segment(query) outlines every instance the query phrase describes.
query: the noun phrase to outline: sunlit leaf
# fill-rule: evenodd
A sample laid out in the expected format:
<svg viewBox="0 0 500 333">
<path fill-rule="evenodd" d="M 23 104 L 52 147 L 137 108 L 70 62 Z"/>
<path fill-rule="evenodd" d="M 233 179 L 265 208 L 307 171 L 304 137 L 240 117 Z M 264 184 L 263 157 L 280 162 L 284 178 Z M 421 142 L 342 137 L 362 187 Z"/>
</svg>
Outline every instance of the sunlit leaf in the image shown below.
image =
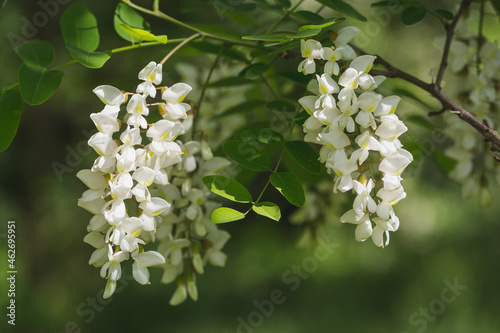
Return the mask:
<svg viewBox="0 0 500 333">
<path fill-rule="evenodd" d="M 272 167 L 272 164 L 268 156 L 267 156 L 261 151 L 255 147 L 247 143 L 243 142 L 239 140 L 227 140 L 223 145 L 223 150 L 226 155 L 232 160 L 242 166 L 248 169 L 256 171 L 270 171 Z"/>
<path fill-rule="evenodd" d="M 315 28 L 311 29 L 305 29 L 296 34 L 288 36 L 289 38 L 296 39 L 300 39 L 313 37 L 317 35 L 321 32 L 322 29 L 320 28 Z"/>
<path fill-rule="evenodd" d="M 331 18 L 320 24 L 308 25 L 301 26 L 299 29 L 299 32 L 301 32 L 305 30 L 316 29 L 322 29 L 333 25 L 344 21 L 346 19 L 342 18 L 337 18 L 333 17 L 335 18 Z"/>
<path fill-rule="evenodd" d="M 0 152 L 8 148 L 16 134 L 22 114 L 22 101 L 20 93 L 18 90 L 0 90 Z"/>
<path fill-rule="evenodd" d="M 270 181 L 273 186 L 292 204 L 299 207 L 304 205 L 305 201 L 305 194 L 301 183 L 297 176 L 291 173 L 287 172 L 279 172 L 273 173 L 270 177 Z"/>
<path fill-rule="evenodd" d="M 281 217 L 281 212 L 279 207 L 275 204 L 271 202 L 260 202 L 253 205 L 252 208 L 253 211 L 262 216 L 264 216 L 276 221 L 279 221 Z"/>
<path fill-rule="evenodd" d="M 116 8 L 114 16 L 114 26 L 115 30 L 119 36 L 128 41 L 135 43 L 139 41 L 138 39 L 132 36 L 120 26 L 123 24 L 125 24 L 132 28 L 136 28 L 147 31 L 151 31 L 149 23 L 138 13 L 134 9 L 127 5 L 123 3 L 119 3 Z"/>
<path fill-rule="evenodd" d="M 20 92 L 24 101 L 31 105 L 37 105 L 42 103 L 49 99 L 52 95 L 59 87 L 61 83 L 63 75 L 63 72 L 56 70 L 51 70 L 43 67 L 33 66 L 23 63 L 20 68 L 18 73 Z"/>
<path fill-rule="evenodd" d="M 223 176 L 215 175 L 207 176 L 203 177 L 203 182 L 208 189 L 212 192 L 220 196 L 232 201 L 243 203 L 247 203 L 252 202 L 252 198 L 250 193 L 248 191 L 243 185 L 236 181 L 232 179 Z"/>
<path fill-rule="evenodd" d="M 127 33 L 131 36 L 137 38 L 140 42 L 147 41 L 159 42 L 165 44 L 166 44 L 168 40 L 168 38 L 166 35 L 162 35 L 156 36 L 151 33 L 148 31 L 141 29 L 137 28 L 133 28 L 129 26 L 126 24 L 121 24 L 120 27 Z"/>
<path fill-rule="evenodd" d="M 222 207 L 218 208 L 212 213 L 211 218 L 212 223 L 216 223 L 215 224 L 231 222 L 243 219 L 245 216 L 244 214 L 236 210 L 229 208 L 225 207 Z"/>
</svg>

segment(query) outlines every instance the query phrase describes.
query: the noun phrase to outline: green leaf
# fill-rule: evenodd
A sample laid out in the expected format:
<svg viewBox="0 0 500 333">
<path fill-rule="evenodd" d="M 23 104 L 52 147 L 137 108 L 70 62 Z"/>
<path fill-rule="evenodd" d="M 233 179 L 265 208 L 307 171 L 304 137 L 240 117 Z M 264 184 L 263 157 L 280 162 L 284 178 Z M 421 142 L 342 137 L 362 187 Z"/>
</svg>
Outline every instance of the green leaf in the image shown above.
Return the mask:
<svg viewBox="0 0 500 333">
<path fill-rule="evenodd" d="M 14 50 L 19 57 L 26 63 L 30 65 L 36 66 L 45 67 L 49 66 L 53 62 L 55 54 L 54 53 L 54 49 L 50 43 L 44 41 L 38 40 L 30 40 L 14 48 Z"/>
<path fill-rule="evenodd" d="M 18 74 L 20 90 L 21 95 L 24 101 L 31 105 L 38 105 L 49 99 L 52 95 L 59 87 L 62 80 L 63 72 L 56 70 L 51 70 L 37 66 L 33 66 L 23 63 L 20 68 Z"/>
<path fill-rule="evenodd" d="M 121 24 L 120 27 L 127 33 L 131 36 L 137 38 L 140 42 L 147 41 L 159 42 L 165 44 L 166 44 L 168 40 L 168 38 L 166 35 L 162 35 L 156 36 L 151 33 L 148 31 L 141 29 L 137 28 L 133 28 L 129 26 L 126 24 Z"/>
<path fill-rule="evenodd" d="M 272 167 L 272 164 L 269 158 L 261 151 L 255 147 L 247 143 L 245 143 L 239 140 L 227 140 L 223 145 L 223 150 L 226 155 L 232 160 L 243 167 L 251 170 L 258 171 L 270 171 Z"/>
<path fill-rule="evenodd" d="M 305 30 L 314 29 L 322 29 L 333 25 L 341 22 L 345 20 L 344 18 L 338 18 L 334 17 L 327 20 L 323 23 L 322 24 L 308 25 L 301 26 L 299 29 L 299 32 L 301 32 Z"/>
<path fill-rule="evenodd" d="M 217 224 L 230 222 L 240 220 L 244 218 L 245 214 L 233 209 L 225 207 L 220 207 L 213 212 L 211 216 L 211 222 Z"/>
<path fill-rule="evenodd" d="M 86 51 L 92 52 L 96 50 L 99 44 L 99 35 L 96 18 L 91 12 L 87 10 L 85 6 L 81 4 L 73 4 L 62 14 L 60 21 L 63 37 L 66 44 L 71 44 Z"/>
<path fill-rule="evenodd" d="M 71 56 L 81 64 L 86 67 L 95 69 L 100 68 L 108 61 L 111 56 L 111 51 L 101 52 L 92 52 L 86 51 L 75 46 L 70 44 L 66 45 L 70 52 Z"/>
<path fill-rule="evenodd" d="M 296 105 L 292 102 L 288 100 L 277 100 L 266 103 L 266 107 L 270 110 L 272 111 L 285 112 L 295 112 L 296 108 Z"/>
<path fill-rule="evenodd" d="M 264 144 L 268 144 L 274 142 L 280 142 L 283 138 L 281 134 L 275 131 L 268 128 L 252 128 L 254 129 L 249 129 L 242 131 L 235 135 L 235 138 L 244 142 L 253 142 L 251 141 L 259 142 Z"/>
<path fill-rule="evenodd" d="M 310 145 L 303 141 L 290 141 L 285 143 L 285 148 L 286 150 L 298 164 L 308 171 L 315 174 L 319 174 L 321 170 L 321 164 L 319 160 L 318 161 L 319 155 Z"/>
<path fill-rule="evenodd" d="M 341 0 L 316 0 L 320 3 L 336 11 L 364 22 L 367 21 L 366 17 L 361 14 L 356 10 L 348 4 Z"/>
<path fill-rule="evenodd" d="M 198 40 L 189 44 L 189 46 L 197 50 L 202 53 L 219 54 L 221 47 L 220 45 L 211 43 L 206 41 L 200 41 Z M 246 55 L 236 49 L 230 48 L 225 47 L 222 51 L 221 55 L 228 58 L 233 59 L 244 62 L 248 62 Z"/>
<path fill-rule="evenodd" d="M 371 4 L 371 7 L 386 7 L 390 5 L 391 4 L 395 3 L 394 0 L 390 0 L 392 1 L 382 1 L 376 2 Z"/>
<path fill-rule="evenodd" d="M 262 75 L 264 72 L 268 70 L 270 66 L 268 64 L 262 63 L 254 63 L 243 69 L 238 75 L 240 77 L 246 77 L 251 78 Z"/>
<path fill-rule="evenodd" d="M 435 13 L 441 17 L 446 20 L 450 20 L 450 21 L 454 19 L 454 14 L 447 10 L 439 9 L 435 10 L 434 9 L 434 14 Z"/>
<path fill-rule="evenodd" d="M 264 106 L 266 102 L 258 100 L 254 100 L 252 101 L 246 101 L 231 107 L 226 110 L 220 114 L 215 116 L 217 117 L 216 118 L 224 117 L 225 116 L 242 112 L 247 112 L 247 111 L 251 112 L 256 110 Z"/>
<path fill-rule="evenodd" d="M 291 7 L 291 3 L 290 0 L 276 0 L 276 2 L 277 2 L 286 9 L 290 8 Z"/>
<path fill-rule="evenodd" d="M 293 119 L 295 123 L 299 125 L 299 126 L 303 126 L 303 125 L 305 122 L 310 116 L 307 112 L 308 111 L 303 110 L 303 111 L 296 115 L 295 115 Z"/>
<path fill-rule="evenodd" d="M 288 39 L 288 35 L 286 34 L 281 33 L 279 34 L 259 35 L 257 35 L 243 36 L 242 39 L 245 40 L 264 41 L 269 42 L 280 42 L 285 40 Z"/>
<path fill-rule="evenodd" d="M 133 43 L 136 43 L 140 40 L 132 36 L 121 27 L 122 24 L 125 24 L 130 27 L 140 29 L 147 31 L 151 31 L 149 23 L 139 14 L 135 10 L 129 6 L 123 3 L 119 3 L 116 8 L 114 16 L 114 28 L 118 35 L 124 39 Z"/>
<path fill-rule="evenodd" d="M 1 90 L 0 93 L 0 152 L 1 152 L 8 148 L 16 134 L 20 122 L 22 110 L 22 101 L 21 96 L 18 90 Z"/>
<path fill-rule="evenodd" d="M 419 115 L 409 115 L 405 120 L 421 126 L 428 129 L 433 130 L 435 130 L 437 127 L 435 125 L 428 121 L 428 119 Z"/>
<path fill-rule="evenodd" d="M 421 21 L 425 16 L 427 12 L 425 8 L 411 6 L 406 8 L 405 9 L 402 14 L 401 19 L 403 24 L 408 25 L 413 25 Z"/>
<path fill-rule="evenodd" d="M 316 24 L 324 20 L 325 19 L 321 16 L 313 12 L 309 11 L 297 11 L 295 12 L 290 12 L 293 16 L 297 17 L 306 21 Z"/>
<path fill-rule="evenodd" d="M 323 29 L 319 28 L 314 28 L 312 29 L 305 29 L 294 35 L 287 36 L 290 38 L 295 39 L 300 39 L 312 37 L 318 35 L 321 31 Z"/>
<path fill-rule="evenodd" d="M 276 221 L 279 221 L 281 217 L 281 212 L 279 207 L 275 204 L 271 202 L 260 202 L 253 205 L 252 208 L 253 211 L 262 216 L 264 216 Z"/>
<path fill-rule="evenodd" d="M 300 207 L 304 205 L 305 201 L 305 194 L 301 183 L 297 176 L 291 173 L 287 172 L 279 172 L 273 173 L 270 177 L 270 181 L 273 186 L 292 204 Z"/>
<path fill-rule="evenodd" d="M 203 182 L 208 189 L 212 192 L 220 196 L 235 202 L 246 203 L 252 202 L 252 196 L 244 186 L 238 182 L 232 179 L 223 176 L 215 175 L 207 176 L 203 177 Z"/>
<path fill-rule="evenodd" d="M 255 81 L 247 78 L 241 77 L 227 77 L 229 78 L 224 78 L 217 81 L 209 84 L 208 87 L 230 87 L 248 84 L 253 83 L 255 83 Z"/>
<path fill-rule="evenodd" d="M 497 17 L 498 15 L 500 20 L 500 0 L 491 0 L 491 3 L 495 10 L 497 14 Z"/>
<path fill-rule="evenodd" d="M 432 155 L 436 163 L 447 173 L 451 172 L 454 168 L 458 162 L 457 160 L 451 158 L 446 155 L 440 150 L 436 149 L 433 153 Z"/>
</svg>

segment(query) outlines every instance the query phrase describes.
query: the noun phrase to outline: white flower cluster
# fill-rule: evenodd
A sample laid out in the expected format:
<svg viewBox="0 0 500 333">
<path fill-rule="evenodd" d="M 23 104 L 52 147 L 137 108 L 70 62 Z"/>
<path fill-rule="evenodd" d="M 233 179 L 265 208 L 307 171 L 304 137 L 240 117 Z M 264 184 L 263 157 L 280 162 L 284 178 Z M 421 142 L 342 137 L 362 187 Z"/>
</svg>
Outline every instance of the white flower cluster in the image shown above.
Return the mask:
<svg viewBox="0 0 500 333">
<path fill-rule="evenodd" d="M 448 60 L 449 65 L 446 71 L 443 88 L 447 95 L 453 99 L 458 101 L 470 112 L 493 128 L 498 128 L 500 121 L 498 110 L 500 109 L 500 86 L 497 81 L 500 74 L 500 52 L 498 41 L 492 42 L 485 36 L 480 37 L 474 32 L 470 30 L 471 23 L 478 19 L 473 16 L 477 13 L 471 10 L 466 17 L 459 21 L 454 37 L 451 42 Z M 462 193 L 464 197 L 471 197 L 479 191 L 481 206 L 489 205 L 492 200 L 488 187 L 488 175 L 492 175 L 500 185 L 500 166 L 490 157 L 489 146 L 474 128 L 454 115 L 444 115 L 447 122 L 446 131 L 447 135 L 453 140 L 453 144 L 444 153 L 457 162 L 450 173 L 451 177 L 463 184 Z M 445 41 L 445 35 L 436 39 L 436 45 L 442 49 Z"/>
<path fill-rule="evenodd" d="M 157 251 L 144 251 L 144 245 L 155 241 L 157 226 L 163 221 L 159 215 L 171 208 L 171 203 L 153 193 L 155 188 L 169 183 L 169 176 L 165 169 L 182 161 L 182 147 L 174 141 L 178 135 L 184 133 L 185 129 L 180 119 L 185 118 L 191 106 L 181 102 L 191 89 L 189 85 L 180 82 L 168 88 L 161 88 L 163 103 L 157 103 L 163 118 L 153 124 L 148 124 L 145 118 L 149 113 L 148 97 L 155 98 L 157 93 L 156 85 L 160 84 L 162 79 L 162 65 L 151 62 L 137 75 L 143 82 L 138 85 L 135 93 L 125 93 L 114 87 L 105 85 L 97 87 L 93 91 L 106 105 L 101 112 L 89 115 L 99 131 L 89 139 L 88 143 L 99 155 L 91 169 L 82 170 L 76 175 L 89 188 L 79 200 L 78 205 L 94 214 L 87 228 L 89 232 L 84 241 L 96 248 L 88 263 L 101 268 L 101 276 L 108 280 L 103 298 L 108 298 L 114 293 L 116 285 L 122 274 L 121 262 L 133 258 L 132 270 L 134 279 L 141 284 L 149 284 L 149 274 L 148 267 L 166 263 L 164 256 Z M 126 109 L 121 111 L 121 106 L 126 103 Z M 145 139 L 148 143 L 142 144 Z"/>
<path fill-rule="evenodd" d="M 226 256 L 221 250 L 230 237 L 229 233 L 218 229 L 216 225 L 211 222 L 211 214 L 221 204 L 210 199 L 211 193 L 202 182 L 203 176 L 217 174 L 231 163 L 222 157 L 214 157 L 211 150 L 206 141 L 189 141 L 182 145 L 183 155 L 183 162 L 169 169 L 169 174 L 173 177 L 170 184 L 159 188 L 159 193 L 173 205 L 160 215 L 164 221 L 158 229 L 157 236 L 159 242 L 158 251 L 166 260 L 164 266 L 163 283 L 177 282 L 177 288 L 170 301 L 170 305 L 177 305 L 186 300 L 188 294 L 193 300 L 197 300 L 196 274 L 203 274 L 206 263 L 221 267 L 225 266 Z"/>
<path fill-rule="evenodd" d="M 352 26 L 340 30 L 335 41 L 336 47 L 324 47 L 316 40 L 302 41 L 302 55 L 307 59 L 299 65 L 299 70 L 307 74 L 316 72 L 316 61 L 324 62 L 324 72 L 320 75 L 316 74 L 316 81 L 308 86 L 316 95 L 302 97 L 299 102 L 310 116 L 304 123 L 305 141 L 322 145 L 320 152 L 320 161 L 325 164 L 329 173 L 334 173 L 334 192 L 354 190 L 357 194 L 352 208 L 341 217 L 341 221 L 356 224 L 355 239 L 362 242 L 371 236 L 375 245 L 381 247 L 389 244 L 389 231 L 397 231 L 400 222 L 392 206 L 407 196 L 401 184 L 401 174 L 413 159 L 411 154 L 403 149 L 398 137 L 408 129 L 394 113 L 400 100 L 398 96 L 385 97 L 372 91 L 386 78 L 374 77 L 368 74 L 376 57 L 369 55 L 357 56 L 348 43 L 358 30 Z M 378 204 L 371 194 L 375 189 L 376 177 L 380 175 L 382 186 L 376 193 Z M 337 60 L 350 65 L 347 69 L 341 72 Z M 339 75 L 337 83 L 330 74 Z"/>
</svg>

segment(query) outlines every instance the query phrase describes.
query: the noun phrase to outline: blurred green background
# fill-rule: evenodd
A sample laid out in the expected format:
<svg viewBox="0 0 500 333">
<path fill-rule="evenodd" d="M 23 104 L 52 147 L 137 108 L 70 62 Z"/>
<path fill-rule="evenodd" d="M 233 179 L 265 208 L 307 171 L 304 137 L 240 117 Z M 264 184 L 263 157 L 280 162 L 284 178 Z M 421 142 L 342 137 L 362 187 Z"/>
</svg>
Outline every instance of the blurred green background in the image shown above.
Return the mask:
<svg viewBox="0 0 500 333">
<path fill-rule="evenodd" d="M 392 234 L 391 243 L 386 249 L 376 248 L 370 240 L 364 243 L 354 242 L 354 225 L 341 225 L 338 219 L 348 208 L 349 200 L 336 195 L 328 211 L 320 212 L 332 245 L 326 257 L 319 257 L 314 245 L 298 248 L 297 243 L 306 228 L 289 223 L 286 218 L 296 209 L 281 202 L 284 219 L 279 223 L 253 218 L 222 226 L 233 235 L 224 249 L 229 258 L 224 269 L 210 267 L 198 280 L 199 302 L 187 301 L 176 308 L 168 305 L 174 286 L 159 284 L 160 270 L 153 270 L 150 286 L 141 286 L 130 279 L 130 271 L 126 271 L 126 285 L 108 301 L 100 299 L 105 282 L 99 275 L 99 270 L 86 264 L 93 249 L 82 241 L 91 215 L 75 204 L 85 188 L 75 176 L 80 169 L 89 168 L 96 155 L 84 143 L 94 130 L 89 114 L 100 110 L 101 104 L 91 91 L 96 85 L 109 84 L 130 90 L 136 83 L 137 72 L 151 60 L 159 61 L 172 46 L 145 49 L 114 55 L 101 70 L 89 70 L 78 65 L 66 67 L 61 89 L 45 104 L 33 107 L 25 105 L 18 133 L 10 148 L 0 155 L 0 270 L 2 332 L 145 332 L 398 332 L 497 332 L 500 325 L 499 277 L 500 231 L 498 189 L 492 189 L 493 205 L 480 209 L 477 199 L 463 200 L 460 195 L 460 186 L 449 179 L 427 151 L 429 131 L 412 123 L 402 141 L 411 140 L 420 156 L 404 179 L 408 197 L 395 207 L 401 222 L 400 230 Z M 443 33 L 441 26 L 430 16 L 415 27 L 402 26 L 398 15 L 385 15 L 370 8 L 364 0 L 350 2 L 370 19 L 367 23 L 348 19 L 341 26 L 355 24 L 367 38 L 355 40 L 359 46 L 428 81 L 439 62 L 439 51 L 432 46 L 433 39 Z M 221 3 L 230 6 L 234 1 L 184 1 L 159 1 L 164 12 L 184 21 L 209 24 L 244 35 L 258 33 L 259 24 L 272 24 L 281 14 L 256 10 L 242 13 L 230 10 L 221 19 L 216 9 Z M 15 84 L 20 63 L 8 39 L 8 33 L 21 35 L 25 22 L 44 9 L 38 1 L 9 1 L 0 11 L 0 84 Z M 6 234 L 8 220 L 15 220 L 17 228 L 16 327 L 7 326 Z M 175 82 L 181 78 L 194 86 L 205 79 L 195 71 L 183 72 L 179 62 L 206 69 L 214 58 L 187 47 L 166 63 L 164 82 Z M 101 50 L 128 45 L 114 33 L 112 18 L 117 1 L 81 1 L 97 16 L 101 34 Z M 38 28 L 34 37 L 52 42 L 56 49 L 56 65 L 71 60 L 62 40 L 58 20 L 63 10 L 77 0 L 62 4 L 46 26 Z M 190 32 L 146 16 L 155 33 L 175 38 L 190 36 Z M 405 98 L 397 110 L 401 118 L 430 111 Z M 484 29 L 491 39 L 498 38 L 498 18 L 487 17 Z M 429 8 L 455 10 L 458 1 L 426 1 Z M 292 71 L 298 64 L 298 59 L 277 59 Z M 250 185 L 252 193 L 258 193 L 265 180 L 258 178 Z M 301 8 L 315 11 L 319 6 L 313 1 L 305 1 Z M 439 107 L 421 91 L 412 90 L 434 107 Z M 66 165 L 65 173 L 57 175 L 53 165 Z M 463 287 L 454 293 L 446 288 L 455 283 Z M 279 302 L 270 309 L 269 300 L 278 298 Z M 152 1 L 137 1 L 147 8 Z M 276 197 L 277 193 L 270 189 L 267 197 Z M 297 266 L 309 273 L 296 273 Z M 429 120 L 440 127 L 440 119 Z M 226 61 L 220 67 L 234 65 Z M 441 148 L 450 143 L 435 144 Z"/>
</svg>

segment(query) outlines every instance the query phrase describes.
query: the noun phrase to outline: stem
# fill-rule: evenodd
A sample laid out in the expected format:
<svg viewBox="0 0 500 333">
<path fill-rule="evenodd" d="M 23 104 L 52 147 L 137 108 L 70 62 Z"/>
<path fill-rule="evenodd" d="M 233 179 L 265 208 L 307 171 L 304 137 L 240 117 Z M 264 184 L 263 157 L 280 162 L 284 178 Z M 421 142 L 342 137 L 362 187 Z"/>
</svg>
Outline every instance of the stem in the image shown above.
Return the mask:
<svg viewBox="0 0 500 333">
<path fill-rule="evenodd" d="M 159 64 L 163 65 L 170 57 L 182 47 L 192 40 L 201 36 L 201 33 L 197 33 L 187 38 L 178 45 L 173 49 L 163 58 Z"/>
<path fill-rule="evenodd" d="M 436 88 L 440 88 L 441 83 L 444 75 L 445 70 L 447 66 L 447 59 L 449 54 L 451 42 L 454 34 L 455 27 L 463 12 L 470 4 L 472 0 L 462 0 L 460 7 L 455 16 L 453 20 L 450 24 L 444 23 L 444 25 L 446 32 L 446 39 L 441 61 L 439 68 L 438 74 L 436 79 L 435 86 Z"/>
<path fill-rule="evenodd" d="M 207 87 L 210 81 L 212 75 L 219 61 L 221 56 L 224 49 L 224 45 L 222 45 L 217 55 L 215 60 L 210 69 L 204 84 L 199 98 L 197 104 L 197 109 L 193 116 L 193 122 L 191 132 L 192 137 L 194 137 L 194 135 L 196 127 L 196 118 L 199 113 L 200 113 L 201 107 L 202 102 L 203 102 Z"/>
</svg>

